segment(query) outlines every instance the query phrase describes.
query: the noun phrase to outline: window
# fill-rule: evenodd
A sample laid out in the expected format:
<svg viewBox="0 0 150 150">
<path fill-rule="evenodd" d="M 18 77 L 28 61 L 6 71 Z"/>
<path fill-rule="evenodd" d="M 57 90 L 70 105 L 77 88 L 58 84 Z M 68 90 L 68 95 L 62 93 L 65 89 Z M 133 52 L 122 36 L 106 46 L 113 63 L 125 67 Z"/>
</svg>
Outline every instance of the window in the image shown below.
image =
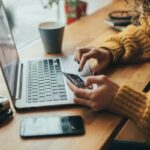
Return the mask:
<svg viewBox="0 0 150 150">
<path fill-rule="evenodd" d="M 34 41 L 38 40 L 39 38 L 38 24 L 42 22 L 49 21 L 53 21 L 57 20 L 57 14 L 58 8 L 56 4 L 53 5 L 53 7 L 44 8 L 44 6 L 49 2 L 46 0 L 3 0 L 4 6 L 5 7 L 9 22 L 10 26 L 12 30 L 17 49 L 21 49 L 25 46 L 30 44 Z M 59 14 L 61 14 L 61 21 L 65 21 L 64 9 L 63 5 L 63 1 L 60 0 L 61 4 L 60 5 L 59 11 L 64 12 Z"/>
<path fill-rule="evenodd" d="M 58 14 L 60 14 L 59 19 L 61 21 L 66 22 L 66 20 L 64 10 L 64 0 L 59 0 L 59 5 L 58 7 L 55 3 L 51 8 L 50 6 L 46 8 L 44 7 L 48 5 L 48 0 L 3 0 L 4 6 L 5 7 L 9 22 L 14 38 L 18 50 L 19 50 L 39 39 L 39 34 L 38 27 L 39 23 L 47 21 L 54 21 L 58 19 Z M 104 0 L 106 1 L 98 0 L 83 0 L 87 2 L 88 2 L 88 8 L 87 13 L 90 14 L 94 12 L 98 9 L 106 5 L 112 1 L 113 0 Z"/>
</svg>

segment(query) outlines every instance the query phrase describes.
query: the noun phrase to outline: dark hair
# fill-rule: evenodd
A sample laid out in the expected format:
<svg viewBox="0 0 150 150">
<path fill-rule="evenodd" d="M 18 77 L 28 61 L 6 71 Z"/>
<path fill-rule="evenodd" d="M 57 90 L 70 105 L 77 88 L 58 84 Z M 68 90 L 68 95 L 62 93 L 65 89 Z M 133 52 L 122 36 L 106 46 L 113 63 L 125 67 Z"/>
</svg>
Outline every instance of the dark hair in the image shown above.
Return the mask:
<svg viewBox="0 0 150 150">
<path fill-rule="evenodd" d="M 132 20 L 133 24 L 139 24 L 139 17 L 141 14 L 145 15 L 149 14 L 147 15 L 150 15 L 150 0 L 125 0 L 127 4 L 131 5 L 130 4 L 132 1 L 133 5 L 133 10 L 135 13 L 136 14 L 135 17 L 134 16 Z"/>
<path fill-rule="evenodd" d="M 135 11 L 140 11 L 139 8 L 142 7 L 143 11 L 143 13 L 150 13 L 150 0 L 125 0 L 129 5 L 132 1 L 134 6 Z"/>
</svg>

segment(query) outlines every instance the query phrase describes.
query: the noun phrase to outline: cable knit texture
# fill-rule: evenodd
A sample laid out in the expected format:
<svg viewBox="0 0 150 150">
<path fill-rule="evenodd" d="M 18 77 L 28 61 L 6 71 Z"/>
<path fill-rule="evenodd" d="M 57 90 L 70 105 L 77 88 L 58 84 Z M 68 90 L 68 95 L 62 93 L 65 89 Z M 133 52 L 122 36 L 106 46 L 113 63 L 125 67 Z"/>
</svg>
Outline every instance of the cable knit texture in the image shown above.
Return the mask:
<svg viewBox="0 0 150 150">
<path fill-rule="evenodd" d="M 125 85 L 121 87 L 120 88 L 116 96 L 112 102 L 111 107 L 110 106 L 111 111 L 113 111 L 129 117 L 130 119 L 134 121 L 138 128 L 143 132 L 145 136 L 147 141 L 149 142 L 150 140 L 150 93 L 146 95 L 146 94 L 138 92 L 132 89 Z"/>
<path fill-rule="evenodd" d="M 112 54 L 113 58 L 113 63 L 120 63 L 137 62 L 145 60 L 150 60 L 150 15 L 145 15 L 144 17 L 140 17 L 140 21 L 141 25 L 137 26 L 131 25 L 127 27 L 124 31 L 118 34 L 112 36 L 108 38 L 104 45 L 102 47 L 109 49 Z M 148 142 L 150 142 L 150 92 L 147 94 L 142 93 L 135 91 L 127 86 L 123 85 L 125 86 L 120 87 L 120 88 L 117 94 L 113 100 L 110 108 L 111 108 L 112 111 L 122 114 L 132 119 L 140 130 L 143 132 Z"/>
<path fill-rule="evenodd" d="M 118 34 L 112 36 L 107 39 L 104 45 L 100 46 L 110 50 L 113 56 L 113 62 L 116 63 L 120 62 L 124 63 L 129 62 L 138 62 L 142 60 L 150 60 L 150 17 L 146 16 L 144 17 L 140 17 L 140 21 L 141 25 L 137 26 L 131 25 L 127 27 L 124 31 Z"/>
</svg>

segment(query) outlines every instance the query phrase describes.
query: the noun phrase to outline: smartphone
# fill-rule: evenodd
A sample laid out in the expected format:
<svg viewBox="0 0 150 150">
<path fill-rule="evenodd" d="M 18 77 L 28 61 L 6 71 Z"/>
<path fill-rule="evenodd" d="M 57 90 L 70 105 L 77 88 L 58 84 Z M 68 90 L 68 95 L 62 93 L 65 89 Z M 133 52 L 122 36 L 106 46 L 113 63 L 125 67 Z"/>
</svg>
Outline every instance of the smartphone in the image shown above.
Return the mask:
<svg viewBox="0 0 150 150">
<path fill-rule="evenodd" d="M 35 137 L 39 137 L 56 136 L 62 136 L 73 135 L 77 135 L 84 134 L 85 132 L 83 120 L 80 116 L 51 116 L 49 117 L 32 117 L 24 119 L 21 122 L 20 133 L 21 137 L 26 138 Z"/>
<path fill-rule="evenodd" d="M 75 74 L 73 74 L 62 72 L 65 77 L 72 83 L 76 86 L 80 88 L 85 88 L 85 84 L 83 79 L 77 75 Z"/>
</svg>

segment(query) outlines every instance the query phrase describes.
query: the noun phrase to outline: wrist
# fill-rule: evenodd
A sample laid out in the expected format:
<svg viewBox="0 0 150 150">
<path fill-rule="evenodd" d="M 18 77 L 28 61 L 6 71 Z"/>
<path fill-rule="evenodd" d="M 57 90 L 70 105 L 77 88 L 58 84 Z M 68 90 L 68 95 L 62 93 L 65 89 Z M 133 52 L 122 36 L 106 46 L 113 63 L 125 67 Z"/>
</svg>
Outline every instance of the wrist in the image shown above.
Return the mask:
<svg viewBox="0 0 150 150">
<path fill-rule="evenodd" d="M 104 52 L 106 55 L 106 57 L 108 61 L 108 65 L 112 64 L 113 60 L 113 55 L 109 49 L 105 47 L 101 47 L 101 48 Z"/>
<path fill-rule="evenodd" d="M 120 88 L 120 86 L 115 83 L 114 83 L 111 89 L 111 93 L 110 91 L 111 95 L 109 103 L 108 110 L 112 109 L 111 108 L 111 104 L 112 106 L 113 101 L 115 98 Z"/>
<path fill-rule="evenodd" d="M 123 86 L 121 86 L 113 99 L 110 106 L 110 110 L 117 113 L 121 114 L 127 117 L 128 117 L 134 121 L 138 121 L 142 116 L 144 111 L 147 104 L 147 102 L 145 94 L 140 93 L 136 91 L 135 91 L 127 86 L 125 85 Z"/>
</svg>

